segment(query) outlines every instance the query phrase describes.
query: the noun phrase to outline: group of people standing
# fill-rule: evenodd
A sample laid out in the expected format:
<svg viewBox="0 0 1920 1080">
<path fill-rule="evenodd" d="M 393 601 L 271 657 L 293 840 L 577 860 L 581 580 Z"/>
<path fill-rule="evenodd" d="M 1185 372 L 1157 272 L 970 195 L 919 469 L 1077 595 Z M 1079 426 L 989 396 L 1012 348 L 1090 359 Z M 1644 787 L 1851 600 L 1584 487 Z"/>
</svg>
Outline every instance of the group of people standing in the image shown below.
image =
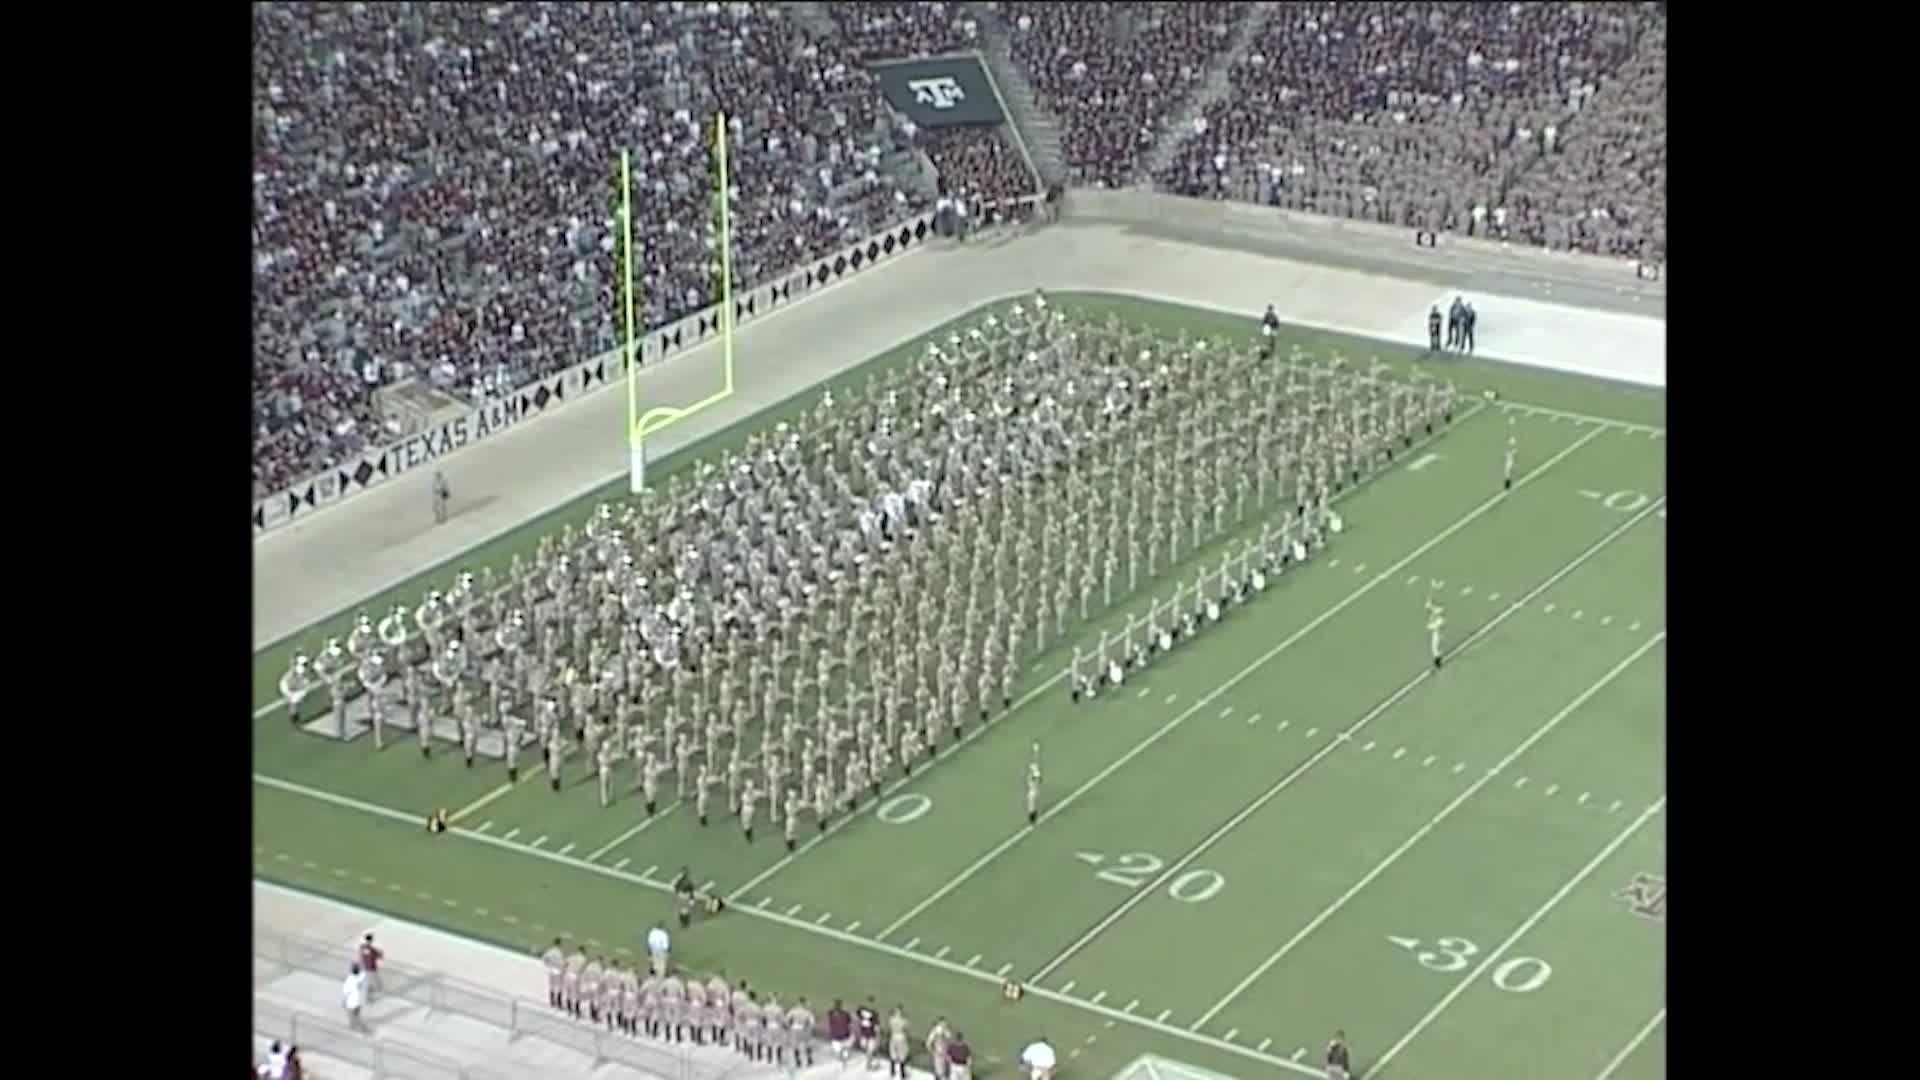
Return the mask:
<svg viewBox="0 0 1920 1080">
<path fill-rule="evenodd" d="M 1444 318 L 1445 330 L 1445 339 L 1443 347 L 1441 333 L 1443 318 L 1439 305 L 1433 306 L 1428 317 L 1430 351 L 1459 351 L 1471 354 L 1474 350 L 1477 315 L 1471 303 L 1465 301 L 1462 297 L 1456 296 Z"/>
</svg>

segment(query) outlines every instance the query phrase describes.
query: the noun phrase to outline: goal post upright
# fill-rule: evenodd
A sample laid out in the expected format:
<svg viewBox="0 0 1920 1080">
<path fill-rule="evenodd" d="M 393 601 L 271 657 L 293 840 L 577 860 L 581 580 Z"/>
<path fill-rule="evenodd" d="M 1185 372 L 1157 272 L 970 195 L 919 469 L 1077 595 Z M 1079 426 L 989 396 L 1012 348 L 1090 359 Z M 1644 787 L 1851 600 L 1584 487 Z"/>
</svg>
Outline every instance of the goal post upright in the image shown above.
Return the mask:
<svg viewBox="0 0 1920 1080">
<path fill-rule="evenodd" d="M 623 149 L 620 156 L 620 217 L 622 258 L 622 308 L 623 318 L 622 349 L 625 362 L 628 406 L 626 427 L 630 468 L 630 492 L 637 495 L 644 489 L 644 438 L 639 426 L 638 403 L 638 383 L 639 351 L 635 325 L 634 262 L 631 193 L 632 189 L 630 151 Z"/>
</svg>

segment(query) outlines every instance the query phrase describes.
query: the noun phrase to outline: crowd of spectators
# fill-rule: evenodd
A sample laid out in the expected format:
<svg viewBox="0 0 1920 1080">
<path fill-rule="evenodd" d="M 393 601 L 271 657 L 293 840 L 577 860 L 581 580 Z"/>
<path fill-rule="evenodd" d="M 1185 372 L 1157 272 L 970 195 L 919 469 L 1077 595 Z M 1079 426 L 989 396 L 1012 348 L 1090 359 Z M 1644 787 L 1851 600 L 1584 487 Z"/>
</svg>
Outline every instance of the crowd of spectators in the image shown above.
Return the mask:
<svg viewBox="0 0 1920 1080">
<path fill-rule="evenodd" d="M 1193 131 L 1157 180 L 1177 193 L 1251 200 L 1303 211 L 1653 260 L 1664 258 L 1664 15 L 1658 5 L 1638 3 L 1463 4 L 1321 3 L 1281 5 L 1231 70 L 1231 92 L 1196 117 Z"/>
<path fill-rule="evenodd" d="M 847 48 L 857 61 L 864 64 L 944 55 L 981 49 L 979 22 L 957 3 L 933 2 L 888 2 L 877 0 L 870 2 L 824 4 L 838 27 Z"/>
<path fill-rule="evenodd" d="M 1071 180 L 1117 188 L 1133 181 L 1139 158 L 1158 141 L 1180 105 L 1203 85 L 1208 66 L 1229 48 L 1234 28 L 1251 14 L 1252 4 L 1195 0 L 1189 3 L 1004 2 L 987 5 L 1007 24 L 1012 56 L 1029 78 L 1039 102 L 1059 123 L 1062 150 Z"/>
<path fill-rule="evenodd" d="M 657 325 L 708 304 L 715 248 L 709 222 L 711 123 L 716 107 L 728 108 L 736 280 L 746 286 L 866 236 L 931 204 L 931 196 L 901 190 L 875 167 L 895 140 L 873 79 L 831 41 L 808 33 L 782 5 L 737 3 L 604 5 L 280 4 L 254 6 L 255 491 L 262 493 L 391 436 L 371 407 L 371 388 L 405 377 L 426 379 L 463 398 L 504 391 L 613 345 L 614 181 L 617 149 L 633 150 L 639 295 L 646 324 Z"/>
</svg>

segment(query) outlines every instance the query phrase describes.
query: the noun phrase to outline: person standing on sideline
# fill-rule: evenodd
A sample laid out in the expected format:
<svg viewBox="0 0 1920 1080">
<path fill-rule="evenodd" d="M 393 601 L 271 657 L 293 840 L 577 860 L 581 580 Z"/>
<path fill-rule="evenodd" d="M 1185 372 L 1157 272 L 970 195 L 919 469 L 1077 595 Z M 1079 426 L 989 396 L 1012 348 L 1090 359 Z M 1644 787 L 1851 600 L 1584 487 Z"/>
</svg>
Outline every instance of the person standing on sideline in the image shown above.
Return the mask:
<svg viewBox="0 0 1920 1080">
<path fill-rule="evenodd" d="M 344 980 L 341 989 L 343 1007 L 348 1017 L 349 1025 L 353 1030 L 363 1032 L 367 1030 L 361 1016 L 361 1011 L 365 1002 L 365 979 L 358 963 L 351 965 L 349 973 Z"/>
<path fill-rule="evenodd" d="M 366 933 L 357 948 L 358 963 L 365 976 L 366 999 L 370 1000 L 380 990 L 382 985 L 378 972 L 380 963 L 384 957 L 384 952 L 375 946 L 373 933 Z"/>
<path fill-rule="evenodd" d="M 1463 306 L 1461 330 L 1462 331 L 1461 346 L 1466 353 L 1473 354 L 1475 345 L 1475 325 L 1477 321 L 1477 314 L 1471 304 L 1466 302 Z"/>
<path fill-rule="evenodd" d="M 442 470 L 436 470 L 432 480 L 432 488 L 433 510 L 436 524 L 444 524 L 448 519 L 448 505 L 450 497 L 450 488 Z"/>
<path fill-rule="evenodd" d="M 1450 350 L 1459 347 L 1461 338 L 1463 299 L 1457 296 L 1448 309 L 1445 347 Z"/>
<path fill-rule="evenodd" d="M 1328 1080 L 1348 1080 L 1351 1066 L 1350 1053 L 1345 1041 L 1344 1030 L 1336 1032 L 1334 1039 L 1330 1042 L 1326 1052 L 1326 1073 Z"/>
<path fill-rule="evenodd" d="M 664 976 L 667 972 L 670 953 L 670 940 L 668 932 L 657 922 L 649 931 L 646 937 L 646 945 L 650 960 L 652 973 L 658 976 Z"/>
<path fill-rule="evenodd" d="M 1429 352 L 1439 352 L 1442 348 L 1442 341 L 1441 332 L 1443 319 L 1438 304 L 1432 306 L 1428 319 L 1429 343 Z"/>
</svg>

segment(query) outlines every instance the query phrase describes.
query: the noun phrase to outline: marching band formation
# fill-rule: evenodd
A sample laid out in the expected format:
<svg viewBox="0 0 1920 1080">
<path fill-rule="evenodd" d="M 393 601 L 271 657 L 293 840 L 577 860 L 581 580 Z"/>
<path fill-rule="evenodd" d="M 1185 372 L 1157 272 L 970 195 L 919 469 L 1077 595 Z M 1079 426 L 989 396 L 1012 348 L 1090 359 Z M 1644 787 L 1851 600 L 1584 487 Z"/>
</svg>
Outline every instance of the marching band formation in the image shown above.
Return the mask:
<svg viewBox="0 0 1920 1080">
<path fill-rule="evenodd" d="M 521 753 L 537 751 L 555 788 L 575 760 L 598 781 L 603 806 L 632 790 L 652 814 L 666 783 L 706 821 L 716 789 L 749 838 L 760 809 L 792 846 L 803 817 L 817 829 L 1012 703 L 1023 664 L 1061 644 L 1084 622 L 1202 554 L 1198 576 L 1074 657 L 1067 678 L 1076 700 L 1094 694 L 1313 552 L 1342 527 L 1330 499 L 1452 419 L 1454 392 L 1447 382 L 1306 355 L 1266 358 L 1253 343 L 1164 337 L 1148 327 L 1059 312 L 1040 294 L 987 315 L 859 387 L 829 390 L 814 408 L 618 507 L 601 505 L 580 531 L 568 526 L 500 575 L 464 573 L 413 611 L 398 605 L 377 622 L 363 613 L 346 640 L 297 659 L 280 684 L 293 723 L 303 724 L 302 699 L 326 687 L 340 736 L 364 722 L 383 746 L 388 725 L 411 729 L 428 755 L 439 738 L 519 772 Z"/>
</svg>

